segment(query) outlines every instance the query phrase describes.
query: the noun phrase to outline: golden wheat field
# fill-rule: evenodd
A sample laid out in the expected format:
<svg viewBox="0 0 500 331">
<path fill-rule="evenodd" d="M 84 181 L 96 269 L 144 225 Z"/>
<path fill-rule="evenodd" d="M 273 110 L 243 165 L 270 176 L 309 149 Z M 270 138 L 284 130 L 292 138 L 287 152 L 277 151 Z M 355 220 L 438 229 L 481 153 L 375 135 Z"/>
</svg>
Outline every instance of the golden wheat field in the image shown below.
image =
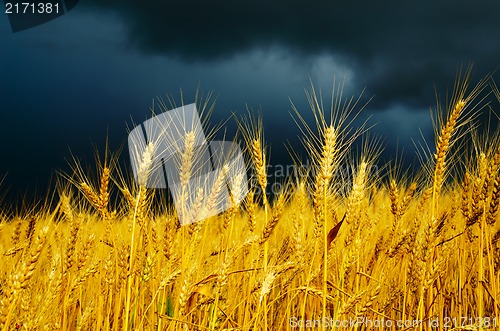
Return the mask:
<svg viewBox="0 0 500 331">
<path fill-rule="evenodd" d="M 388 176 L 375 177 L 371 170 L 377 161 L 380 146 L 367 140 L 360 154 L 350 149 L 355 139 L 368 137 L 367 128 L 350 129 L 350 117 L 359 109 L 358 99 L 342 99 L 338 89 L 327 105 L 313 88 L 307 93 L 315 121 L 309 124 L 303 110 L 294 112 L 311 163 L 306 171 L 288 177 L 282 191 L 264 195 L 271 184 L 267 172 L 270 152 L 265 143 L 265 130 L 259 120 L 241 120 L 239 125 L 250 178 L 249 193 L 242 203 L 203 221 L 180 226 L 177 213 L 157 191 L 138 184 L 120 168 L 112 157 L 106 156 L 94 165 L 98 175 L 90 176 L 77 163 L 73 173 L 61 177 L 54 204 L 19 215 L 2 208 L 0 218 L 0 329 L 7 330 L 285 330 L 293 329 L 398 330 L 464 330 L 497 329 L 500 322 L 500 228 L 498 211 L 500 200 L 500 145 L 498 133 L 478 134 L 475 121 L 480 112 L 491 112 L 497 106 L 481 107 L 482 95 L 486 94 L 500 100 L 500 94 L 490 77 L 472 85 L 468 71 L 457 78 L 452 95 L 443 106 L 435 108 L 435 146 L 421 158 L 420 171 L 414 174 L 402 171 L 396 162 L 386 166 Z M 180 164 L 183 177 L 190 177 L 192 152 L 187 147 Z M 346 164 L 353 170 L 341 177 L 336 169 Z M 148 176 L 148 155 L 144 152 L 142 174 Z"/>
</svg>

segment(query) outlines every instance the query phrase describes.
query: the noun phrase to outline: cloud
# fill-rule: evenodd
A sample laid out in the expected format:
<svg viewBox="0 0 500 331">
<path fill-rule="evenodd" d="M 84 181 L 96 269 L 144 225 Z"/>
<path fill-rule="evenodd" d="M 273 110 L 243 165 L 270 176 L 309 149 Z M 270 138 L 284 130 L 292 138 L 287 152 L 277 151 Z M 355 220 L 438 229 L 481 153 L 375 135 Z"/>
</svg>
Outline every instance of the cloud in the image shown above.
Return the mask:
<svg viewBox="0 0 500 331">
<path fill-rule="evenodd" d="M 469 1 L 439 2 L 430 3 L 426 2 L 394 1 L 377 2 L 368 0 L 351 2 L 318 1 L 306 4 L 301 0 L 281 1 L 209 2 L 205 1 L 143 2 L 133 0 L 105 1 L 92 0 L 81 5 L 91 10 L 112 12 L 121 18 L 126 27 L 128 45 L 146 53 L 164 55 L 188 62 L 207 62 L 222 61 L 256 48 L 266 49 L 275 46 L 285 49 L 300 61 L 311 56 L 333 55 L 338 66 L 351 68 L 357 87 L 366 87 L 368 93 L 377 96 L 373 101 L 375 107 L 389 106 L 399 103 L 411 104 L 413 108 L 428 106 L 434 95 L 433 82 L 451 82 L 459 65 L 474 62 L 480 76 L 499 66 L 500 44 L 495 42 L 500 32 L 497 14 L 500 10 L 500 1 L 480 1 L 473 4 Z"/>
</svg>

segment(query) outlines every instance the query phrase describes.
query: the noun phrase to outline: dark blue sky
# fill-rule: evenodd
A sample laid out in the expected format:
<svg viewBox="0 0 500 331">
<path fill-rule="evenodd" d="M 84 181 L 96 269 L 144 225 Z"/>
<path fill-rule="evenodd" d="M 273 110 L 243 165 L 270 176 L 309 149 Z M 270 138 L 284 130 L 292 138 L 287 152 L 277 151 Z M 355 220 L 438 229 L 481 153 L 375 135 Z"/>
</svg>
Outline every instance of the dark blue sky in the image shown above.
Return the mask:
<svg viewBox="0 0 500 331">
<path fill-rule="evenodd" d="M 306 115 L 309 111 L 304 93 L 310 79 L 327 94 L 331 89 L 334 74 L 338 80 L 345 79 L 345 95 L 359 94 L 365 87 L 364 97 L 373 99 L 365 111 L 365 116 L 371 116 L 370 123 L 377 124 L 373 131 L 385 139 L 387 155 L 394 153 L 397 144 L 405 149 L 405 154 L 412 162 L 416 153 L 412 140 L 422 140 L 420 130 L 427 139 L 432 139 L 432 126 L 428 109 L 435 105 L 434 86 L 443 94 L 453 82 L 459 64 L 475 63 L 476 80 L 500 65 L 500 3 L 496 1 L 439 1 L 427 6 L 421 2 L 387 1 L 382 4 L 367 0 L 333 5 L 331 1 L 304 2 L 290 1 L 231 3 L 196 1 L 171 3 L 154 1 L 141 2 L 129 0 L 115 1 L 82 0 L 74 9 L 56 20 L 13 34 L 6 14 L 0 12 L 0 179 L 7 174 L 0 191 L 8 187 L 12 193 L 44 189 L 55 169 L 68 169 L 65 159 L 72 153 L 92 164 L 93 145 L 103 148 L 107 133 L 113 150 L 127 141 L 127 125 L 149 118 L 152 100 L 170 93 L 178 100 L 182 88 L 185 103 L 192 103 L 197 86 L 206 92 L 213 91 L 218 98 L 212 124 L 227 119 L 233 111 L 240 117 L 247 113 L 246 106 L 262 112 L 273 163 L 287 163 L 285 141 L 296 145 L 299 132 L 290 114 L 290 98 Z"/>
</svg>

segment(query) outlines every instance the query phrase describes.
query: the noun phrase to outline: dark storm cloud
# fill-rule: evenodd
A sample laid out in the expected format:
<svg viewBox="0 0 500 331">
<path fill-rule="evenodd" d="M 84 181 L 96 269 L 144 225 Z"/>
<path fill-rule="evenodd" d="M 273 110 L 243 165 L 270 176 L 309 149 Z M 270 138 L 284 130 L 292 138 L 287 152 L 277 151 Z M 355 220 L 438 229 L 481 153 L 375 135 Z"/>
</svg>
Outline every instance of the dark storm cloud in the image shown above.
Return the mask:
<svg viewBox="0 0 500 331">
<path fill-rule="evenodd" d="M 162 54 L 175 57 L 187 62 L 206 62 L 223 60 L 252 49 L 279 46 L 289 50 L 298 60 L 324 53 L 334 55 L 337 62 L 352 69 L 357 87 L 367 87 L 368 94 L 376 94 L 372 106 L 379 108 L 394 103 L 410 104 L 415 107 L 428 106 L 434 95 L 433 82 L 449 82 L 454 76 L 458 65 L 474 62 L 479 74 L 483 75 L 497 67 L 500 61 L 500 45 L 497 41 L 500 34 L 500 2 L 496 1 L 438 1 L 432 2 L 418 1 L 319 1 L 307 3 L 303 1 L 234 1 L 230 2 L 206 1 L 178 1 L 172 2 L 123 0 L 104 2 L 95 0 L 86 4 L 118 14 L 126 25 L 129 45 L 147 53 Z"/>
</svg>

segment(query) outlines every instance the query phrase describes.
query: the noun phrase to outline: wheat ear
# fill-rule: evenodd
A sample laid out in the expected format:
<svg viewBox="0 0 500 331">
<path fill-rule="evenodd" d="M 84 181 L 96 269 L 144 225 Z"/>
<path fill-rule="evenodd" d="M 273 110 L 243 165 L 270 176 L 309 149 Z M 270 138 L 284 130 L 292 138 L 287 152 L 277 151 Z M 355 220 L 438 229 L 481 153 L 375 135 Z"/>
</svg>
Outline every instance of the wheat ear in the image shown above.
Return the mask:
<svg viewBox="0 0 500 331">
<path fill-rule="evenodd" d="M 273 232 L 277 224 L 280 219 L 283 212 L 283 209 L 285 201 L 285 196 L 282 192 L 282 194 L 280 194 L 274 206 L 273 207 L 272 216 L 271 220 L 268 221 L 265 226 L 260 240 L 260 244 L 262 244 L 266 242 L 269 238 Z"/>
<path fill-rule="evenodd" d="M 252 233 L 255 231 L 256 221 L 256 211 L 257 207 L 255 201 L 254 202 L 255 194 L 254 189 L 251 189 L 248 194 L 245 202 L 247 213 L 248 211 L 248 224 L 250 232 Z"/>
<path fill-rule="evenodd" d="M 498 176 L 494 179 L 492 195 L 490 202 L 490 206 L 487 221 L 488 224 L 493 225 L 496 221 L 496 217 L 497 215 L 500 202 L 500 176 Z"/>
<path fill-rule="evenodd" d="M 337 134 L 333 126 L 328 126 L 323 133 L 323 145 L 320 158 L 318 172 L 315 181 L 315 189 L 313 195 L 313 202 L 315 214 L 315 223 L 314 228 L 316 236 L 319 236 L 321 227 L 323 227 L 326 215 L 325 209 L 327 208 L 326 203 L 326 199 L 328 196 L 330 182 L 333 176 L 335 156 L 338 152 L 336 148 L 337 138 Z"/>
<path fill-rule="evenodd" d="M 19 244 L 22 232 L 21 226 L 22 228 L 22 222 L 20 218 L 16 223 L 15 226 L 12 236 L 11 241 L 12 239 L 12 246 L 15 246 Z"/>
<path fill-rule="evenodd" d="M 399 212 L 399 206 L 398 202 L 399 198 L 399 193 L 396 182 L 393 178 L 390 182 L 390 193 L 391 209 L 391 213 L 392 213 L 394 217 L 394 221 L 393 225 L 395 226 L 398 218 Z"/>
<path fill-rule="evenodd" d="M 268 184 L 267 180 L 266 161 L 264 152 L 262 148 L 260 139 L 255 139 L 252 141 L 251 148 L 252 158 L 257 176 L 257 180 L 259 185 L 262 190 L 263 194 L 264 204 L 267 204 L 266 189 Z"/>
<path fill-rule="evenodd" d="M 110 174 L 110 170 L 108 167 L 104 167 L 101 176 L 99 204 L 99 208 L 98 209 L 101 214 L 102 218 L 106 220 L 109 219 L 109 213 L 108 209 L 109 199 L 109 190 Z"/>
<path fill-rule="evenodd" d="M 456 104 L 440 134 L 438 140 L 436 147 L 436 153 L 434 154 L 435 166 L 433 177 L 433 189 L 432 193 L 433 199 L 433 211 L 435 211 L 437 202 L 437 197 L 441 190 L 445 178 L 446 164 L 446 159 L 451 143 L 451 139 L 457 125 L 457 122 L 466 105 L 466 101 L 459 100 Z"/>
</svg>

